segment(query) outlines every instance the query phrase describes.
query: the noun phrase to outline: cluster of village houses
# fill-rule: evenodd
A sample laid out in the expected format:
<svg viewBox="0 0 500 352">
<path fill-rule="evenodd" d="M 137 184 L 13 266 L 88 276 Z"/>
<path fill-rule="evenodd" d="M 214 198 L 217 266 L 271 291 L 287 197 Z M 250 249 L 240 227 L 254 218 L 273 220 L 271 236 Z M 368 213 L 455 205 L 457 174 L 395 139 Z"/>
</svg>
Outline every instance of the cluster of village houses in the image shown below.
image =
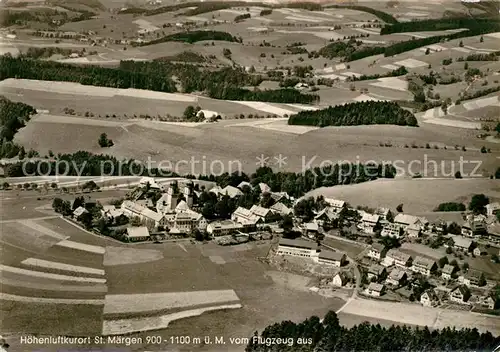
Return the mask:
<svg viewBox="0 0 500 352">
<path fill-rule="evenodd" d="M 293 216 L 293 204 L 297 202 L 285 192 L 272 192 L 270 187 L 264 183 L 257 184 L 262 194 L 269 193 L 274 202 L 268 209 L 256 204 L 249 209 L 238 207 L 232 214 L 230 219 L 208 222 L 200 212 L 202 205 L 197 201 L 202 192 L 195 189 L 191 180 L 175 187 L 171 183 L 165 188 L 150 178 L 141 180 L 142 188 L 157 188 L 163 193 L 154 205 L 149 198 L 140 197 L 143 193 L 139 192 L 134 199 L 123 201 L 120 208 L 110 205 L 105 205 L 102 210 L 103 216 L 109 220 L 123 215 L 138 218 L 142 226 L 128 226 L 125 237 L 129 242 L 150 240 L 150 233 L 161 228 L 166 230 L 170 234 L 189 234 L 196 230 L 207 233 L 213 238 L 255 232 L 260 228 L 269 224 L 274 215 Z M 368 268 L 368 278 L 376 277 L 378 282 L 370 282 L 364 293 L 371 296 L 382 296 L 388 289 L 403 286 L 412 274 L 417 273 L 427 277 L 435 276 L 438 266 L 434 260 L 418 256 L 414 258 L 396 249 L 385 250 L 384 246 L 379 243 L 373 243 L 366 253 L 366 257 L 375 262 Z M 342 268 L 347 262 L 347 255 L 338 251 L 320 250 L 316 241 L 323 228 L 339 218 L 341 210 L 348 206 L 345 201 L 325 198 L 326 207 L 315 214 L 313 220 L 305 223 L 295 218 L 296 229 L 302 230 L 303 237 L 294 239 L 280 238 L 276 254 L 305 258 L 321 264 Z M 360 216 L 356 222 L 355 229 L 366 236 L 372 236 L 376 233 L 386 237 L 416 239 L 422 234 L 437 235 L 443 231 L 444 222 L 429 223 L 425 218 L 402 213 L 389 220 L 390 209 L 377 209 L 373 214 L 362 210 L 357 210 Z M 500 209 L 500 203 L 488 204 L 486 215 L 468 215 L 461 225 L 462 236 L 452 236 L 454 250 L 467 252 L 472 250 L 473 240 L 485 235 L 488 223 Z M 478 296 L 471 301 L 470 287 L 478 286 L 478 281 L 481 273 L 470 270 L 465 275 L 458 277 L 458 285 L 448 292 L 448 301 L 464 304 L 469 304 L 473 301 L 487 307 L 492 307 L 496 304 L 489 295 Z M 243 187 L 253 187 L 247 182 L 243 182 L 237 186 L 214 187 L 208 190 L 219 197 L 226 196 L 236 198 L 243 195 Z M 421 297 L 422 304 L 433 306 L 440 301 L 433 290 L 428 290 Z M 447 264 L 441 270 L 442 279 L 455 281 L 455 267 Z M 350 280 L 340 271 L 332 283 L 342 286 Z M 478 256 L 483 255 L 484 247 L 478 246 L 472 252 Z M 498 243 L 499 237 L 490 233 L 488 240 Z M 78 216 L 86 209 L 77 208 L 74 215 Z M 384 281 L 379 280 L 384 275 Z"/>
</svg>

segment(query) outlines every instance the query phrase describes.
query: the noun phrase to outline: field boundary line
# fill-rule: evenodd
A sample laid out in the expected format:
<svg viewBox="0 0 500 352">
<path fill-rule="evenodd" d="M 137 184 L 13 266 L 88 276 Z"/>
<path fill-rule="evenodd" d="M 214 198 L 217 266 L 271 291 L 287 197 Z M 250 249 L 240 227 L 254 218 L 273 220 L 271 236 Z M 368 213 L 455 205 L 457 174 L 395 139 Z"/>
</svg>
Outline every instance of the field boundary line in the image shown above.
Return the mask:
<svg viewBox="0 0 500 352">
<path fill-rule="evenodd" d="M 25 296 L 13 295 L 4 293 L 0 293 L 0 299 L 3 300 L 21 302 L 31 303 L 48 304 L 57 304 L 80 305 L 103 305 L 105 300 L 97 299 L 62 299 L 48 298 L 44 298 Z"/>
<path fill-rule="evenodd" d="M 13 267 L 8 266 L 4 265 L 0 265 L 0 273 L 3 271 L 8 272 L 30 276 L 51 279 L 65 281 L 85 282 L 92 283 L 99 283 L 106 284 L 106 279 L 99 278 L 85 277 L 79 277 L 57 274 L 49 273 L 31 270 Z"/>
<path fill-rule="evenodd" d="M 22 265 L 38 267 L 46 269 L 52 269 L 65 271 L 69 271 L 86 274 L 91 274 L 104 276 L 106 272 L 102 269 L 98 269 L 89 267 L 79 266 L 72 265 L 58 262 L 48 261 L 41 259 L 32 258 L 28 258 L 21 262 Z"/>
</svg>

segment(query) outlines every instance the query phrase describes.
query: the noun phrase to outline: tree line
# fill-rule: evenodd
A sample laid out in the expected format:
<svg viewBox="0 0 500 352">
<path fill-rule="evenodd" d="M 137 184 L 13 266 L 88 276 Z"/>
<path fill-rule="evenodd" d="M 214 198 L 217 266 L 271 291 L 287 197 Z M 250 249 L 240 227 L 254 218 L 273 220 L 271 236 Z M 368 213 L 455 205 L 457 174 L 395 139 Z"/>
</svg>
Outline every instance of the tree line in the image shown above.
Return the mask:
<svg viewBox="0 0 500 352">
<path fill-rule="evenodd" d="M 51 61 L 44 61 L 25 58 L 14 58 L 9 55 L 0 56 L 0 80 L 11 78 L 74 82 L 87 85 L 117 88 L 131 88 L 144 89 L 163 92 L 176 92 L 175 82 L 169 77 L 163 77 L 153 74 L 147 74 L 137 71 L 127 70 L 120 68 L 105 68 L 97 66 L 85 66 L 65 64 Z"/>
<path fill-rule="evenodd" d="M 366 75 L 364 74 L 358 77 L 354 76 L 347 78 L 351 81 L 355 81 L 368 80 L 381 78 L 388 77 L 395 77 L 404 75 L 408 73 L 408 71 L 405 66 L 402 66 L 398 68 L 390 71 L 384 74 L 376 74 Z"/>
<path fill-rule="evenodd" d="M 326 8 L 333 8 L 348 9 L 355 10 L 372 14 L 377 17 L 383 21 L 387 23 L 394 24 L 399 23 L 397 19 L 393 16 L 392 15 L 382 11 L 369 7 L 357 5 L 330 5 L 325 7 Z"/>
<path fill-rule="evenodd" d="M 239 39 L 226 32 L 218 31 L 209 31 L 199 30 L 197 31 L 192 31 L 176 33 L 169 35 L 156 39 L 143 43 L 137 43 L 132 45 L 141 46 L 146 46 L 153 45 L 161 43 L 174 41 L 177 42 L 183 42 L 191 44 L 197 42 L 201 41 L 212 40 L 234 42 L 238 42 Z"/>
<path fill-rule="evenodd" d="M 322 320 L 315 315 L 301 322 L 284 321 L 270 325 L 264 329 L 260 335 L 256 332 L 250 339 L 245 352 L 272 352 L 276 351 L 291 352 L 364 351 L 429 351 L 433 352 L 442 351 L 493 351 L 500 342 L 500 337 L 495 337 L 489 332 L 481 333 L 475 328 L 469 328 L 458 330 L 449 328 L 430 330 L 427 326 L 423 328 L 411 328 L 407 326 L 392 326 L 388 328 L 383 327 L 379 324 L 374 325 L 367 322 L 349 328 L 341 326 L 336 313 L 330 310 Z M 265 344 L 266 339 L 283 339 L 281 344 Z M 258 343 L 260 337 L 264 343 Z"/>
<path fill-rule="evenodd" d="M 397 103 L 391 102 L 367 101 L 365 102 L 356 102 L 335 106 L 331 106 L 325 109 L 312 111 L 302 111 L 289 117 L 288 122 L 289 125 L 306 125 L 323 127 L 328 126 L 347 126 L 377 124 L 391 124 L 403 126 L 418 126 L 417 120 L 412 113 L 400 107 Z"/>
<path fill-rule="evenodd" d="M 421 20 L 417 21 L 399 22 L 384 26 L 381 30 L 381 35 L 408 32 L 433 31 L 440 31 L 466 28 L 474 32 L 483 32 L 485 33 L 500 26 L 500 20 L 496 19 L 485 19 L 469 17 L 456 17 L 452 18 L 442 18 Z"/>
<path fill-rule="evenodd" d="M 31 116 L 36 113 L 36 109 L 29 105 L 18 102 L 13 102 L 3 96 L 0 96 L 0 158 L 10 158 L 14 157 L 24 150 L 23 148 L 12 142 L 15 135 L 20 128 L 24 127 L 26 123 L 30 120 Z"/>
</svg>

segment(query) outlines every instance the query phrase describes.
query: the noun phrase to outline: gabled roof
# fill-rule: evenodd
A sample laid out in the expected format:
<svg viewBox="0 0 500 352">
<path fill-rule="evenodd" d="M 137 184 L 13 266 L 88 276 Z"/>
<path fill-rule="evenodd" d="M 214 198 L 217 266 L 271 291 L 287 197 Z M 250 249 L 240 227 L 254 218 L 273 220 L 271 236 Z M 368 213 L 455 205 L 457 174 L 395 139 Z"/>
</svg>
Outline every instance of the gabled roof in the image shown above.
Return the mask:
<svg viewBox="0 0 500 352">
<path fill-rule="evenodd" d="M 375 242 L 376 243 L 372 243 L 371 248 L 379 252 L 382 252 L 385 248 L 385 246 L 383 244 Z"/>
<path fill-rule="evenodd" d="M 278 213 L 287 215 L 291 213 L 293 211 L 282 203 L 280 202 L 277 203 L 270 207 L 271 210 L 278 212 Z"/>
<path fill-rule="evenodd" d="M 271 192 L 270 194 L 272 199 L 277 202 L 278 201 L 284 198 L 286 199 L 290 199 L 290 196 L 286 193 L 288 192 Z"/>
<path fill-rule="evenodd" d="M 262 182 L 258 184 L 258 186 L 261 190 L 261 193 L 271 192 L 271 187 L 269 186 L 265 183 Z"/>
<path fill-rule="evenodd" d="M 496 202 L 494 203 L 490 203 L 486 205 L 486 209 L 491 212 L 493 211 L 500 210 L 500 203 Z"/>
<path fill-rule="evenodd" d="M 304 240 L 299 238 L 300 239 L 294 239 L 280 238 L 279 243 L 280 246 L 285 246 L 299 248 L 313 249 L 317 249 L 318 247 L 317 243 L 309 241 Z"/>
<path fill-rule="evenodd" d="M 378 223 L 380 219 L 380 215 L 374 214 L 370 214 L 365 212 L 362 217 L 361 221 L 363 222 Z"/>
<path fill-rule="evenodd" d="M 235 187 L 228 185 L 219 192 L 220 195 L 227 195 L 231 198 L 232 198 L 243 195 L 242 191 Z"/>
<path fill-rule="evenodd" d="M 459 236 L 452 236 L 453 241 L 456 247 L 465 248 L 469 249 L 472 244 L 472 240 Z"/>
<path fill-rule="evenodd" d="M 405 253 L 399 251 L 395 249 L 390 249 L 387 254 L 386 257 L 390 257 L 395 259 L 398 260 L 406 262 L 411 258 L 411 256 Z"/>
<path fill-rule="evenodd" d="M 368 269 L 368 273 L 379 275 L 383 273 L 386 269 L 384 266 L 377 264 L 372 264 Z"/>
<path fill-rule="evenodd" d="M 271 210 L 257 205 L 253 205 L 250 210 L 251 213 L 260 217 L 266 217 L 269 213 L 270 211 Z"/>
<path fill-rule="evenodd" d="M 304 223 L 304 229 L 308 231 L 318 231 L 319 229 L 319 227 L 317 223 L 314 222 Z"/>
<path fill-rule="evenodd" d="M 395 268 L 390 272 L 389 277 L 389 278 L 393 280 L 400 281 L 406 273 L 405 271 L 399 268 Z"/>
<path fill-rule="evenodd" d="M 379 292 L 383 291 L 384 285 L 372 282 L 372 283 L 369 284 L 368 289 L 369 290 Z"/>
<path fill-rule="evenodd" d="M 128 227 L 127 230 L 127 234 L 129 238 L 139 238 L 148 237 L 149 235 L 149 231 L 147 227 L 143 226 L 139 227 Z"/>
<path fill-rule="evenodd" d="M 223 221 L 218 221 L 212 222 L 207 226 L 213 229 L 238 229 L 242 228 L 242 225 L 241 224 L 231 220 L 221 220 Z"/>
<path fill-rule="evenodd" d="M 400 213 L 396 215 L 396 216 L 394 219 L 394 223 L 397 223 L 405 225 L 410 225 L 415 223 L 419 221 L 419 218 L 415 216 L 407 214 Z"/>
<path fill-rule="evenodd" d="M 156 222 L 160 221 L 163 217 L 163 215 L 162 214 L 155 211 L 151 210 L 147 208 L 143 208 L 142 212 L 141 210 L 141 215 Z"/>
<path fill-rule="evenodd" d="M 450 275 L 455 271 L 455 267 L 451 265 L 447 264 L 442 268 L 442 273 L 448 274 Z"/>
<path fill-rule="evenodd" d="M 451 290 L 451 293 L 456 292 L 457 290 L 462 294 L 460 295 L 466 296 L 470 293 L 469 289 L 464 285 L 460 285 Z"/>
<path fill-rule="evenodd" d="M 419 256 L 417 256 L 413 262 L 413 265 L 423 267 L 430 270 L 436 263 L 435 261 L 430 259 Z"/>
<path fill-rule="evenodd" d="M 423 295 L 427 295 L 428 299 L 432 301 L 437 301 L 439 300 L 437 295 L 433 289 L 429 289 L 425 291 Z"/>
<path fill-rule="evenodd" d="M 253 188 L 251 184 L 250 183 L 246 181 L 243 181 L 239 183 L 237 187 L 237 188 L 241 189 L 245 186 L 251 187 L 249 188 L 251 189 Z"/>
<path fill-rule="evenodd" d="M 324 216 L 326 216 L 329 220 L 333 220 L 338 218 L 339 216 L 337 213 L 330 208 L 328 207 L 327 207 L 323 209 L 315 216 L 315 219 L 319 219 Z"/>
<path fill-rule="evenodd" d="M 73 211 L 73 215 L 77 217 L 85 213 L 88 213 L 88 211 L 83 207 L 80 206 Z"/>
<path fill-rule="evenodd" d="M 344 259 L 345 257 L 345 253 L 341 252 L 332 251 L 326 250 L 322 250 L 319 254 L 319 258 L 333 261 L 340 261 Z"/>
<path fill-rule="evenodd" d="M 188 205 L 187 204 L 184 200 L 181 200 L 177 205 L 175 209 L 177 211 L 181 211 L 189 209 Z"/>
<path fill-rule="evenodd" d="M 260 217 L 254 214 L 249 210 L 245 208 L 241 207 L 238 207 L 232 215 L 236 217 L 241 221 L 242 220 L 247 223 L 251 224 L 252 223 L 257 223 L 260 219 Z"/>
<path fill-rule="evenodd" d="M 343 207 L 345 205 L 345 201 L 341 200 L 334 199 L 330 198 L 324 198 L 325 202 L 331 206 L 339 208 Z"/>
</svg>

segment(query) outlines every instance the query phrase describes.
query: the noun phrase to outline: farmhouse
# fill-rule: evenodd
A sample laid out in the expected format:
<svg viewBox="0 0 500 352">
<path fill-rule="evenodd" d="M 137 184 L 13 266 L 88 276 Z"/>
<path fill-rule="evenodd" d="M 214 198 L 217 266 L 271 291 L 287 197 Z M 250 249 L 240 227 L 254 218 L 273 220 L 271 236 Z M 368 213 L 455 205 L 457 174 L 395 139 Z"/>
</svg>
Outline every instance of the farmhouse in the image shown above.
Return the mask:
<svg viewBox="0 0 500 352">
<path fill-rule="evenodd" d="M 406 272 L 403 270 L 399 268 L 394 268 L 390 273 L 385 282 L 387 285 L 396 286 L 401 286 L 405 284 L 408 277 Z"/>
<path fill-rule="evenodd" d="M 430 259 L 419 256 L 417 256 L 413 262 L 411 268 L 409 269 L 416 273 L 419 273 L 426 276 L 430 276 L 432 272 L 436 270 L 437 269 L 437 265 L 435 261 Z"/>
<path fill-rule="evenodd" d="M 367 255 L 369 257 L 373 259 L 378 261 L 382 259 L 385 255 L 386 253 L 386 249 L 384 245 L 379 243 L 373 243 L 369 249 Z"/>
<path fill-rule="evenodd" d="M 196 116 L 199 118 L 203 116 L 205 119 L 206 120 L 214 120 L 218 118 L 222 118 L 223 116 L 219 113 L 215 111 L 206 110 L 202 109 L 197 112 Z"/>
<path fill-rule="evenodd" d="M 442 278 L 446 280 L 451 280 L 452 278 L 452 276 L 455 271 L 455 267 L 451 265 L 447 264 L 442 268 Z"/>
<path fill-rule="evenodd" d="M 366 233 L 371 235 L 374 234 L 378 224 L 380 220 L 380 216 L 371 214 L 365 212 L 362 217 L 361 222 L 361 227 L 362 231 Z"/>
<path fill-rule="evenodd" d="M 383 284 L 373 283 L 374 282 L 370 283 L 368 287 L 365 291 L 366 294 L 374 297 L 378 297 L 383 295 L 385 290 L 385 286 Z"/>
<path fill-rule="evenodd" d="M 346 255 L 345 253 L 330 251 L 321 251 L 319 254 L 318 258 L 318 262 L 322 264 L 332 265 L 336 267 L 342 267 L 346 262 Z"/>
<path fill-rule="evenodd" d="M 409 238 L 418 238 L 420 235 L 422 229 L 420 224 L 416 223 L 412 224 L 406 228 L 406 233 Z"/>
<path fill-rule="evenodd" d="M 455 249 L 467 252 L 469 251 L 472 245 L 472 240 L 464 238 L 460 236 L 452 236 L 453 242 L 454 243 L 453 246 Z"/>
<path fill-rule="evenodd" d="M 331 283 L 334 286 L 340 287 L 344 286 L 348 283 L 349 279 L 345 273 L 343 272 L 338 272 L 334 277 Z"/>
<path fill-rule="evenodd" d="M 127 232 L 125 234 L 125 239 L 130 242 L 145 241 L 150 239 L 149 229 L 145 226 L 140 226 L 142 227 L 129 227 L 127 228 Z"/>
<path fill-rule="evenodd" d="M 396 224 L 391 223 L 387 223 L 383 228 L 381 232 L 381 236 L 384 237 L 390 237 L 399 239 L 401 237 L 401 233 L 400 226 Z"/>
<path fill-rule="evenodd" d="M 434 307 L 438 305 L 439 303 L 439 299 L 434 290 L 432 289 L 427 289 L 421 296 L 420 301 L 423 306 L 430 307 Z"/>
<path fill-rule="evenodd" d="M 207 225 L 206 230 L 209 234 L 215 237 L 220 236 L 232 234 L 237 232 L 243 230 L 243 225 L 237 222 L 230 220 L 226 220 L 220 221 L 213 222 Z"/>
<path fill-rule="evenodd" d="M 319 251 L 318 246 L 315 242 L 312 242 L 300 239 L 291 239 L 281 238 L 279 242 L 277 254 L 280 255 L 287 255 L 310 258 L 317 257 Z"/>
<path fill-rule="evenodd" d="M 382 265 L 386 266 L 390 266 L 395 265 L 401 267 L 408 267 L 411 262 L 412 258 L 409 254 L 403 253 L 395 249 L 390 249 L 387 253 L 382 264 Z"/>
<path fill-rule="evenodd" d="M 464 285 L 461 285 L 454 288 L 454 289 L 450 291 L 449 298 L 450 301 L 461 304 L 468 304 L 468 301 L 471 296 L 471 294 L 468 288 Z"/>
<path fill-rule="evenodd" d="M 269 208 L 272 212 L 279 214 L 283 216 L 292 214 L 293 212 L 293 210 L 287 207 L 287 206 L 280 202 L 276 203 Z"/>
<path fill-rule="evenodd" d="M 345 201 L 341 200 L 338 200 L 330 198 L 324 198 L 325 202 L 331 207 L 335 209 L 335 211 L 339 211 L 346 205 Z"/>
<path fill-rule="evenodd" d="M 411 225 L 416 224 L 423 226 L 425 226 L 427 221 L 418 217 L 406 214 L 399 213 L 394 219 L 394 223 L 404 229 L 405 229 Z"/>
<path fill-rule="evenodd" d="M 495 203 L 491 203 L 486 205 L 486 215 L 489 216 L 493 216 L 500 212 L 500 203 L 496 202 Z"/>
</svg>

